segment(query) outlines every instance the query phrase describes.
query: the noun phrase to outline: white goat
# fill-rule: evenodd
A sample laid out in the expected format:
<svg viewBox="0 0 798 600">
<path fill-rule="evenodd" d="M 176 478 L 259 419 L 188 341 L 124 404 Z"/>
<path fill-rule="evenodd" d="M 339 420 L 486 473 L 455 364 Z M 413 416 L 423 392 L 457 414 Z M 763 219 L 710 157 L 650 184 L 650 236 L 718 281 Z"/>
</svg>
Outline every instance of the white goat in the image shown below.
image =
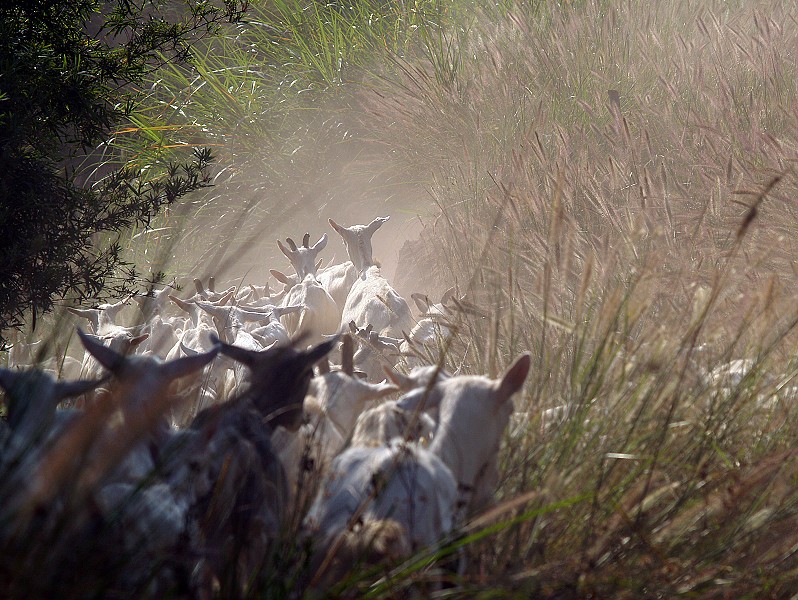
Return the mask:
<svg viewBox="0 0 798 600">
<path fill-rule="evenodd" d="M 352 320 L 349 324 L 350 330 L 358 344 L 358 348 L 353 357 L 355 369 L 365 374 L 366 380 L 375 381 L 381 377 L 383 368 L 395 366 L 401 354 L 399 349 L 402 340 L 380 335 L 370 325 L 364 329 L 358 328 Z"/>
<path fill-rule="evenodd" d="M 301 311 L 304 307 L 300 305 L 294 306 L 274 306 L 269 313 L 270 321 L 253 329 L 249 332 L 262 344 L 264 348 L 275 343 L 279 345 L 288 345 L 290 342 L 290 337 L 287 330 L 280 320 L 285 315 Z"/>
<path fill-rule="evenodd" d="M 350 446 L 385 446 L 397 440 L 415 441 L 427 446 L 432 439 L 437 425 L 435 420 L 425 412 L 404 410 L 397 401 L 388 401 L 365 411 L 359 416 L 350 442 Z M 386 375 L 400 391 L 409 392 L 418 388 L 424 389 L 436 382 L 452 377 L 447 372 L 434 365 L 414 368 L 409 375 L 403 375 L 388 367 L 383 368 Z"/>
<path fill-rule="evenodd" d="M 356 421 L 368 402 L 377 400 L 397 391 L 397 387 L 386 382 L 371 384 L 356 378 L 352 370 L 352 354 L 351 339 L 344 335 L 343 371 L 328 371 L 312 379 L 309 388 L 309 394 L 305 400 L 305 410 L 309 420 L 293 435 L 278 429 L 271 439 L 278 448 L 289 479 L 296 489 L 305 489 L 304 481 L 314 482 L 326 469 L 335 456 L 343 449 L 355 426 Z M 311 467 L 303 472 L 302 465 Z"/>
<path fill-rule="evenodd" d="M 171 411 L 174 424 L 182 425 L 199 409 L 227 398 L 235 386 L 235 380 L 231 370 L 233 366 L 229 361 L 218 359 L 205 369 L 201 377 L 190 380 L 184 380 L 176 384 L 173 394 L 186 400 Z M 214 338 L 220 336 L 215 317 L 209 312 L 211 306 L 222 311 L 227 310 L 225 303 L 232 299 L 233 294 L 229 289 L 216 303 L 201 301 L 185 301 L 170 295 L 170 300 L 190 317 L 192 326 L 184 329 L 177 344 L 167 353 L 167 361 L 189 355 L 193 352 L 207 352 L 215 347 Z"/>
<path fill-rule="evenodd" d="M 165 310 L 168 303 L 171 286 L 167 286 L 159 290 L 153 290 L 147 295 L 138 295 L 133 297 L 139 306 L 141 317 L 144 323 L 144 331 L 150 335 L 144 342 L 136 347 L 136 353 L 141 354 L 152 354 L 165 358 L 169 350 L 178 343 L 178 332 L 185 324 L 185 318 L 181 317 L 166 316 Z"/>
<path fill-rule="evenodd" d="M 294 306 L 303 306 L 302 310 L 298 314 L 294 313 L 284 315 L 282 321 L 291 336 L 298 339 L 302 339 L 304 343 L 315 343 L 325 340 L 324 336 L 336 333 L 340 317 L 340 313 L 337 305 L 330 295 L 315 278 L 315 268 L 305 274 L 299 282 L 288 290 L 281 303 L 283 307 Z M 280 248 L 289 258 L 298 262 L 295 266 L 297 273 L 305 273 L 308 267 L 306 263 L 309 258 L 315 259 L 315 254 L 323 248 L 326 243 L 326 235 L 311 249 L 303 247 L 304 252 L 290 252 L 278 241 Z M 296 248 L 292 241 L 291 247 Z"/>
<path fill-rule="evenodd" d="M 366 524 L 390 520 L 401 527 L 406 545 L 412 549 L 434 544 L 452 530 L 462 516 L 461 508 L 475 509 L 494 491 L 488 487 L 495 482 L 500 440 L 512 411 L 511 396 L 521 388 L 531 366 L 530 356 L 526 354 L 518 358 L 499 381 L 477 376 L 453 377 L 437 383 L 428 390 L 415 390 L 399 401 L 400 408 L 411 411 L 438 408 L 440 415 L 439 425 L 429 449 L 416 444 L 402 443 L 379 447 L 352 447 L 336 458 L 306 520 L 307 529 L 318 539 L 322 557 L 351 542 L 350 532 L 357 522 L 364 522 L 364 529 L 374 530 Z"/>
<path fill-rule="evenodd" d="M 355 270 L 355 276 L 362 274 L 365 269 L 375 264 L 373 257 L 372 240 L 373 235 L 383 224 L 389 220 L 389 217 L 377 217 L 372 222 L 367 225 L 356 225 L 348 227 L 342 226 L 336 223 L 332 218 L 327 221 L 342 238 L 345 244 L 351 262 Z"/>
<path fill-rule="evenodd" d="M 97 335 L 104 335 L 118 326 L 116 320 L 121 312 L 128 304 L 132 296 L 129 296 L 124 299 L 116 303 L 99 305 L 97 308 L 87 309 L 68 307 L 67 310 L 74 315 L 79 316 L 88 320 L 92 327 L 91 332 Z"/>
<path fill-rule="evenodd" d="M 309 275 L 315 276 L 318 270 L 317 259 L 319 253 L 326 247 L 327 241 L 327 234 L 325 233 L 313 246 L 309 246 L 309 234 L 305 234 L 302 247 L 298 247 L 291 238 L 286 238 L 287 248 L 281 241 L 277 240 L 278 247 L 284 255 L 288 258 L 295 270 L 299 282 Z"/>
<path fill-rule="evenodd" d="M 351 260 L 357 273 L 357 277 L 351 287 L 342 312 L 340 330 L 345 330 L 353 320 L 358 328 L 365 328 L 371 325 L 379 334 L 399 338 L 412 330 L 414 323 L 410 309 L 406 302 L 394 289 L 381 273 L 380 267 L 375 264 L 372 255 L 371 236 L 389 217 L 379 217 L 366 226 L 358 225 L 350 227 L 342 227 L 330 219 L 330 223 L 344 240 Z"/>
<path fill-rule="evenodd" d="M 142 333 L 144 327 L 123 327 L 115 322 L 124 307 L 130 302 L 131 295 L 123 300 L 114 304 L 101 305 L 95 309 L 68 308 L 69 312 L 88 320 L 92 326 L 95 341 L 108 347 L 119 354 L 126 355 L 133 352 L 135 348 L 150 337 L 148 333 Z M 100 378 L 104 373 L 104 369 L 87 350 L 83 356 L 80 373 L 81 378 L 88 379 Z M 103 390 L 96 390 L 95 397 L 100 394 Z"/>
</svg>

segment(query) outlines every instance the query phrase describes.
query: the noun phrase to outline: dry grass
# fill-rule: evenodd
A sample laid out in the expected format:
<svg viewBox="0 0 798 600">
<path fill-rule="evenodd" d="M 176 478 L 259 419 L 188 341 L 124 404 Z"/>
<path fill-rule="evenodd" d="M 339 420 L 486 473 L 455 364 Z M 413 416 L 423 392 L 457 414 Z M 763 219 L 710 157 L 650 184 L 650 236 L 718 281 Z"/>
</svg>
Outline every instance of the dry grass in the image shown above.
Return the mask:
<svg viewBox="0 0 798 600">
<path fill-rule="evenodd" d="M 502 14 L 485 10 L 468 26 L 444 35 L 446 53 L 431 52 L 428 45 L 410 58 L 394 60 L 376 81 L 377 92 L 362 94 L 364 128 L 398 155 L 407 175 L 426 186 L 441 214 L 426 230 L 428 268 L 446 285 L 455 284 L 491 316 L 464 319 L 463 337 L 451 348 L 450 362 L 478 372 L 493 372 L 521 350 L 532 350 L 537 368 L 517 408 L 528 412 L 508 436 L 501 495 L 506 501 L 530 491 L 538 492 L 531 508 L 577 499 L 571 506 L 522 521 L 481 546 L 477 585 L 554 597 L 752 594 L 761 589 L 776 597 L 798 589 L 794 564 L 796 411 L 793 405 L 797 236 L 795 160 L 798 154 L 795 118 L 796 10 L 781 3 L 671 3 L 601 2 L 549 10 L 515 7 Z M 709 383 L 701 374 L 731 359 L 754 358 L 755 366 L 739 384 Z M 540 411 L 558 405 L 570 406 L 565 422 L 542 433 Z"/>
</svg>

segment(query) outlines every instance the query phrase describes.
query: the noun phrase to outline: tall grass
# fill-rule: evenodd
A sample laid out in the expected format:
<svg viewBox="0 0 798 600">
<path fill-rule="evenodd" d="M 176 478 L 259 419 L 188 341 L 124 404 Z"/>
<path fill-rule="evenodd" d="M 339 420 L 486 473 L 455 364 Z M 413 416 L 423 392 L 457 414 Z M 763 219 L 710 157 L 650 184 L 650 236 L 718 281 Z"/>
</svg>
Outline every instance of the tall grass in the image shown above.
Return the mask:
<svg viewBox="0 0 798 600">
<path fill-rule="evenodd" d="M 426 230 L 425 273 L 430 286 L 455 284 L 492 316 L 468 320 L 449 360 L 470 370 L 491 373 L 523 349 L 532 350 L 537 368 L 507 440 L 501 494 L 507 500 L 535 490 L 534 508 L 582 498 L 570 507 L 530 518 L 502 532 L 479 549 L 479 585 L 551 596 L 744 595 L 764 588 L 775 597 L 796 589 L 791 524 L 796 517 L 794 384 L 796 215 L 794 162 L 798 143 L 793 126 L 797 40 L 791 27 L 796 12 L 780 3 L 666 3 L 610 2 L 539 11 L 516 5 L 503 15 L 486 8 L 466 29 L 444 34 L 452 43 L 432 54 L 429 46 L 384 66 L 379 94 L 363 94 L 364 128 L 398 154 L 406 173 L 424 181 L 441 214 Z M 705 375 L 714 367 L 746 356 L 754 365 L 738 382 Z M 543 422 L 542 410 L 560 405 L 562 418 Z"/>
</svg>

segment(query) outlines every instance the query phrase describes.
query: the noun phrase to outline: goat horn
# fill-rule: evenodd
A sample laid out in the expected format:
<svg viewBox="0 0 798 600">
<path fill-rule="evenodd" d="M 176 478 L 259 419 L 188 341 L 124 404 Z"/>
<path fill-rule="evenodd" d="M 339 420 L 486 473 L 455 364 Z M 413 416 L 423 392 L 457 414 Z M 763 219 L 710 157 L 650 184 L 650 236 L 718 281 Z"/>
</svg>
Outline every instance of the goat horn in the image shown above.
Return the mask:
<svg viewBox="0 0 798 600">
<path fill-rule="evenodd" d="M 309 248 L 310 235 L 309 233 L 305 233 L 303 237 L 303 241 L 302 243 L 304 248 Z"/>
<path fill-rule="evenodd" d="M 290 238 L 286 238 L 286 241 L 292 251 L 296 252 L 297 251 L 297 247 L 294 241 Z"/>
<path fill-rule="evenodd" d="M 320 375 L 326 374 L 330 372 L 330 365 L 327 356 L 325 356 L 317 362 L 317 367 Z"/>
<path fill-rule="evenodd" d="M 341 367 L 343 372 L 351 377 L 354 372 L 354 365 L 353 361 L 354 351 L 354 345 L 351 335 L 345 334 L 342 339 L 341 359 L 342 363 Z"/>
</svg>

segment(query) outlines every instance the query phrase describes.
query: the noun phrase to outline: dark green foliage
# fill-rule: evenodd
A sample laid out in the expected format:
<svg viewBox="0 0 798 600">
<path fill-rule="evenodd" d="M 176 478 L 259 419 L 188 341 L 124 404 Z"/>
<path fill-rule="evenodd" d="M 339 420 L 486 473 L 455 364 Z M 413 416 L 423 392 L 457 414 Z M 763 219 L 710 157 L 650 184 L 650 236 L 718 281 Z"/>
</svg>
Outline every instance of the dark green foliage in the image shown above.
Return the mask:
<svg viewBox="0 0 798 600">
<path fill-rule="evenodd" d="M 192 161 L 182 165 L 152 165 L 146 170 L 95 168 L 93 178 L 77 175 L 77 165 L 101 166 L 90 152 L 108 140 L 136 104 L 137 84 L 164 62 L 188 62 L 192 42 L 202 35 L 214 32 L 223 22 L 238 19 L 246 4 L 240 0 L 136 3 L 127 1 L 59 0 L 47 2 L 0 3 L 0 261 L 0 332 L 22 325 L 27 312 L 35 322 L 37 314 L 49 310 L 57 299 L 67 297 L 79 300 L 99 295 L 103 291 L 109 295 L 124 293 L 134 281 L 131 265 L 124 265 L 112 236 L 131 225 L 145 223 L 162 207 L 208 183 L 207 166 L 212 159 L 208 151 L 196 151 Z"/>
</svg>

